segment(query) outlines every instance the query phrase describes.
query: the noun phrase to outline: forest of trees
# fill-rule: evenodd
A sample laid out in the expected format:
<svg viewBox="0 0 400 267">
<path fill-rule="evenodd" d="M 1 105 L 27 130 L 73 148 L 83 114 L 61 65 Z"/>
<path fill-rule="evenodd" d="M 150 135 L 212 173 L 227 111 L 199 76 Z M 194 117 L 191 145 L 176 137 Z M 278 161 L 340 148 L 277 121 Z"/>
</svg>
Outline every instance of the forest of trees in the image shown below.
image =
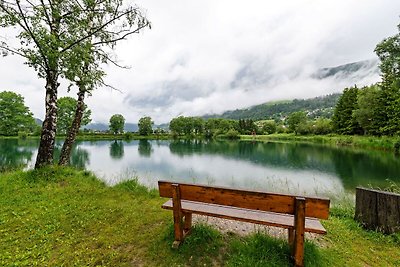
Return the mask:
<svg viewBox="0 0 400 267">
<path fill-rule="evenodd" d="M 291 113 L 302 110 L 308 112 L 310 118 L 324 117 L 329 119 L 333 114 L 333 110 L 341 94 L 332 94 L 328 95 L 307 99 L 296 99 L 288 101 L 275 102 L 258 105 L 245 109 L 224 112 L 222 115 L 208 115 L 203 118 L 217 118 L 234 119 L 238 120 L 241 119 L 264 120 L 274 120 L 278 121 L 286 117 Z"/>
</svg>

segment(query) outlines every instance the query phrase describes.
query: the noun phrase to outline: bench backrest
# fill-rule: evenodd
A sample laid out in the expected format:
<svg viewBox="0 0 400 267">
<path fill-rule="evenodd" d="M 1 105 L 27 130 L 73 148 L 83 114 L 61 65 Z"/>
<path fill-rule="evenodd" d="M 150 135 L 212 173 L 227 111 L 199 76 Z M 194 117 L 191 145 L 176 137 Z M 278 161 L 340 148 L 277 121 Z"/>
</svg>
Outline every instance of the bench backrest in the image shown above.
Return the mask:
<svg viewBox="0 0 400 267">
<path fill-rule="evenodd" d="M 269 211 L 273 212 L 291 214 L 295 214 L 295 199 L 302 196 L 289 195 L 273 193 L 253 191 L 233 189 L 229 188 L 208 186 L 192 184 L 168 182 L 166 181 L 158 181 L 160 196 L 163 197 L 172 198 L 173 194 L 173 185 L 179 185 L 180 199 L 185 200 L 222 205 L 255 210 Z M 329 210 L 330 200 L 326 198 L 307 197 L 303 197 L 305 200 L 305 216 L 323 219 L 327 219 L 329 215 Z"/>
</svg>

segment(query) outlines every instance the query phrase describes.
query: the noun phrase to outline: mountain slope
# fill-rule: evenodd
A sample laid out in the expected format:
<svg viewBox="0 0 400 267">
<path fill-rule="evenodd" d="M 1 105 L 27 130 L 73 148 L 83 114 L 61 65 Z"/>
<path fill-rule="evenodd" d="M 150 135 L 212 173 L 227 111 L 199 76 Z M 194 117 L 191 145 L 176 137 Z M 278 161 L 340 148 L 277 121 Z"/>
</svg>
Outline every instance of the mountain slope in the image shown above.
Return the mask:
<svg viewBox="0 0 400 267">
<path fill-rule="evenodd" d="M 215 118 L 238 119 L 251 119 L 255 120 L 268 119 L 279 119 L 283 117 L 287 117 L 290 113 L 298 111 L 303 111 L 307 112 L 310 118 L 321 117 L 331 117 L 333 113 L 333 110 L 341 94 L 332 94 L 324 96 L 307 99 L 296 99 L 288 101 L 266 103 L 245 109 L 224 112 L 222 115 L 207 115 L 203 118 Z"/>
</svg>

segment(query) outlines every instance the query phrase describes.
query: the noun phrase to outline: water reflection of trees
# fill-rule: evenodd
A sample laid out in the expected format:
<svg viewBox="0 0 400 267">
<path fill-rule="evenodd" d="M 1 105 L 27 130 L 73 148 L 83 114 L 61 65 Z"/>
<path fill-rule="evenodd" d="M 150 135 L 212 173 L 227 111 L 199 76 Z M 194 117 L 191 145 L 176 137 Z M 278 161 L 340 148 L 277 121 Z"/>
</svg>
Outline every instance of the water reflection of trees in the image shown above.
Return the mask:
<svg viewBox="0 0 400 267">
<path fill-rule="evenodd" d="M 123 142 L 119 140 L 116 140 L 110 144 L 110 157 L 114 159 L 119 159 L 123 158 L 124 154 L 124 146 Z"/>
<path fill-rule="evenodd" d="M 345 188 L 353 188 L 358 185 L 370 183 L 376 186 L 385 185 L 387 178 L 400 182 L 400 159 L 389 153 L 378 151 L 358 151 L 353 149 L 330 147 L 318 145 L 291 143 L 259 142 L 242 142 L 222 141 L 214 142 L 183 140 L 172 141 L 169 146 L 171 153 L 181 156 L 195 154 L 209 154 L 222 155 L 227 158 L 239 159 L 261 165 L 279 168 L 295 170 L 315 170 L 335 175 L 342 179 Z"/>
<path fill-rule="evenodd" d="M 38 142 L 35 140 L 6 139 L 0 139 L 0 171 L 10 170 L 13 169 L 26 167 L 28 162 L 32 160 L 32 157 L 37 147 Z"/>
<path fill-rule="evenodd" d="M 88 165 L 90 161 L 89 156 L 89 152 L 85 149 L 78 145 L 82 142 L 78 142 L 74 144 L 72 151 L 70 160 L 70 164 L 75 167 L 82 169 L 85 169 L 87 165 Z M 61 153 L 62 143 L 57 143 L 55 147 L 54 153 L 54 157 L 57 163 Z"/>
<path fill-rule="evenodd" d="M 139 155 L 143 156 L 144 157 L 150 157 L 153 150 L 152 147 L 151 143 L 148 140 L 144 139 L 140 139 L 138 145 L 138 151 Z"/>
</svg>

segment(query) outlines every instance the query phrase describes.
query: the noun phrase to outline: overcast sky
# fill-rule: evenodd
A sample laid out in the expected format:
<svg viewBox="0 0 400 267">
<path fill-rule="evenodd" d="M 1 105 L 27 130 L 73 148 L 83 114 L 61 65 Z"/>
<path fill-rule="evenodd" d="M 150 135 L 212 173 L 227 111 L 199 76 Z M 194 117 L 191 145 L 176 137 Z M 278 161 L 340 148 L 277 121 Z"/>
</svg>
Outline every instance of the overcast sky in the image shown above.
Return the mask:
<svg viewBox="0 0 400 267">
<path fill-rule="evenodd" d="M 370 84 L 379 80 L 379 74 L 366 75 L 359 79 L 313 79 L 311 75 L 321 68 L 377 58 L 373 51 L 379 41 L 397 32 L 396 25 L 400 23 L 400 0 L 346 0 L 324 1 L 313 0 L 291 1 L 207 1 L 172 0 L 168 1 L 143 0 L 135 2 L 146 10 L 147 16 L 152 23 L 152 30 L 147 29 L 118 45 L 116 52 L 120 64 L 132 66 L 129 70 L 108 66 L 106 82 L 118 88 L 121 92 L 103 88 L 97 89 L 87 101 L 92 111 L 92 119 L 96 122 L 108 122 L 111 115 L 118 113 L 123 114 L 127 121 L 136 123 L 141 116 L 151 116 L 156 123 L 164 123 L 179 115 L 189 116 L 220 112 L 276 100 L 313 97 L 341 91 L 345 86 Z M 36 73 L 25 65 L 17 55 L 0 59 L 0 91 L 11 90 L 23 95 L 27 104 L 36 117 L 44 118 L 44 80 L 38 79 Z M 76 96 L 76 91 L 67 94 L 64 84 L 60 88 L 60 96 Z"/>
</svg>

